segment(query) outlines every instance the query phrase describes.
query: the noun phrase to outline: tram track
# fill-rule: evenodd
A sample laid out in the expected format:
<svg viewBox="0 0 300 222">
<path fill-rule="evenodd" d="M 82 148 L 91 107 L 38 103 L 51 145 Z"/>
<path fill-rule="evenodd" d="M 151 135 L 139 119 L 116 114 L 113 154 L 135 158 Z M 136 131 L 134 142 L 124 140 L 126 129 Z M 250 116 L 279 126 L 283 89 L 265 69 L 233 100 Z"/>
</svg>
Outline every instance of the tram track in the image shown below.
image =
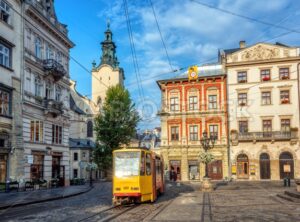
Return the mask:
<svg viewBox="0 0 300 222">
<path fill-rule="evenodd" d="M 213 221 L 212 214 L 211 201 L 210 196 L 208 192 L 204 192 L 203 195 L 203 203 L 202 207 L 201 222 L 205 222 L 207 221 L 211 222 Z"/>
<path fill-rule="evenodd" d="M 134 209 L 140 205 L 127 205 L 125 206 L 113 206 L 105 209 L 86 217 L 82 218 L 76 222 L 89 221 L 93 221 L 93 220 L 105 222 L 110 221 Z"/>
</svg>

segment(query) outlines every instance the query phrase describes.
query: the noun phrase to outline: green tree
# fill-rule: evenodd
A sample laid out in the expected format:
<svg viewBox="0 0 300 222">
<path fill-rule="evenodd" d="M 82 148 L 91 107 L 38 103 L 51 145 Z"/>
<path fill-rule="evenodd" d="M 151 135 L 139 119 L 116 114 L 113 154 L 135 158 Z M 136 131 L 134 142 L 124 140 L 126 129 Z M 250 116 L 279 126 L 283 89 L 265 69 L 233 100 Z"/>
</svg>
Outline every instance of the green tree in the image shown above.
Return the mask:
<svg viewBox="0 0 300 222">
<path fill-rule="evenodd" d="M 97 143 L 98 144 L 94 152 L 94 160 L 98 165 L 100 169 L 109 169 L 111 166 L 112 154 L 112 150 L 120 148 L 122 144 L 128 145 L 130 141 L 135 134 L 137 124 L 140 118 L 134 104 L 130 98 L 130 94 L 123 86 L 118 85 L 116 86 L 109 87 L 106 93 L 106 98 L 103 106 L 100 112 L 95 119 L 95 128 Z"/>
</svg>

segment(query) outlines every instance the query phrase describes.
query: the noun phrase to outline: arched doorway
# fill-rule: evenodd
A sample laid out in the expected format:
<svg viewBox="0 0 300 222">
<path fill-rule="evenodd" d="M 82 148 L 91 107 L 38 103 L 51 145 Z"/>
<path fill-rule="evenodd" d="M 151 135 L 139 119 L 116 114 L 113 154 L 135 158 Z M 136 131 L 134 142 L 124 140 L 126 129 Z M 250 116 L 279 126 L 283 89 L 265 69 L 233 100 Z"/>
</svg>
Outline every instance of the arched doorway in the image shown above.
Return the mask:
<svg viewBox="0 0 300 222">
<path fill-rule="evenodd" d="M 294 179 L 294 164 L 293 155 L 291 153 L 287 152 L 282 152 L 279 157 L 280 169 L 280 178 L 282 179 L 288 176 L 289 178 Z"/>
<path fill-rule="evenodd" d="M 238 154 L 237 161 L 237 178 L 240 179 L 248 179 L 249 177 L 249 163 L 248 156 L 245 154 L 240 154 L 239 156 Z"/>
<path fill-rule="evenodd" d="M 263 179 L 270 179 L 270 158 L 268 154 L 266 153 L 262 153 L 260 156 L 260 178 Z"/>
</svg>

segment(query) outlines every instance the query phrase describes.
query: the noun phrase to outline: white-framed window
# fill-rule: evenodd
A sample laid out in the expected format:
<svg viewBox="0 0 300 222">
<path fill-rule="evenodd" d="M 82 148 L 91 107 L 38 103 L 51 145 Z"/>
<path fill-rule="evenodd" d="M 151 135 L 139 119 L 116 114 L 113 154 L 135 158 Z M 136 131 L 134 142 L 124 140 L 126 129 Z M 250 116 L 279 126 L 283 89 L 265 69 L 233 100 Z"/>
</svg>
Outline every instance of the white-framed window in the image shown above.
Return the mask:
<svg viewBox="0 0 300 222">
<path fill-rule="evenodd" d="M 5 23 L 10 24 L 11 13 L 11 9 L 9 5 L 3 0 L 0 0 L 0 19 L 5 22 Z"/>
<path fill-rule="evenodd" d="M 5 67 L 10 68 L 11 66 L 11 48 L 8 47 L 0 42 L 0 65 L 4 66 Z"/>
<path fill-rule="evenodd" d="M 189 110 L 198 110 L 198 97 L 196 96 L 189 96 Z"/>
<path fill-rule="evenodd" d="M 217 95 L 209 95 L 208 98 L 209 103 L 208 108 L 209 110 L 213 109 L 217 109 Z"/>
<path fill-rule="evenodd" d="M 53 84 L 49 81 L 46 82 L 46 86 L 45 97 L 48 99 L 52 99 L 53 97 Z"/>
<path fill-rule="evenodd" d="M 7 92 L 0 89 L 0 115 L 9 116 L 10 114 L 10 93 Z"/>
<path fill-rule="evenodd" d="M 61 101 L 62 94 L 62 90 L 60 86 L 56 86 L 55 100 L 59 102 L 60 101 Z"/>
<path fill-rule="evenodd" d="M 41 98 L 42 94 L 43 85 L 42 81 L 40 77 L 36 76 L 35 79 L 35 96 L 40 96 Z"/>
<path fill-rule="evenodd" d="M 55 144 L 62 144 L 62 126 L 54 125 L 53 123 L 52 128 L 52 143 Z"/>
<path fill-rule="evenodd" d="M 42 48 L 41 50 L 42 46 L 41 39 L 38 37 L 36 37 L 35 40 L 35 56 L 40 59 L 42 59 Z"/>
<path fill-rule="evenodd" d="M 61 64 L 62 64 L 62 53 L 61 52 L 57 52 L 56 55 L 56 61 Z"/>
<path fill-rule="evenodd" d="M 212 139 L 212 137 L 216 139 L 217 141 L 218 139 L 218 125 L 209 125 L 209 135 Z"/>
<path fill-rule="evenodd" d="M 47 43 L 46 48 L 46 55 L 45 53 L 46 58 L 44 59 L 51 59 L 52 53 L 52 49 Z"/>
<path fill-rule="evenodd" d="M 197 141 L 198 139 L 198 125 L 190 125 L 189 128 L 190 140 L 193 141 Z"/>
<path fill-rule="evenodd" d="M 31 90 L 31 70 L 29 69 L 25 69 L 25 83 L 24 87 L 25 91 L 29 92 L 33 92 Z"/>
<path fill-rule="evenodd" d="M 43 122 L 41 121 L 36 120 L 32 120 L 30 123 L 30 141 L 33 142 L 43 142 Z"/>
<path fill-rule="evenodd" d="M 177 97 L 171 97 L 170 100 L 170 110 L 173 111 L 179 111 L 179 98 Z"/>
</svg>

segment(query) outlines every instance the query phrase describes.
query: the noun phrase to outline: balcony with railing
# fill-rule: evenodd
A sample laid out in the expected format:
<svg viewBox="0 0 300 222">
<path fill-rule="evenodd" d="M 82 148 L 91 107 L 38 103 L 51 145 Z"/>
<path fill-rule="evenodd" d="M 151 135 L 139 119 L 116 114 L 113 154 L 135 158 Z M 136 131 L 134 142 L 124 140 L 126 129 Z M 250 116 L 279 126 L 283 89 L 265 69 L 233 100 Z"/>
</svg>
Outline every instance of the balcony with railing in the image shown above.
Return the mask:
<svg viewBox="0 0 300 222">
<path fill-rule="evenodd" d="M 52 75 L 55 80 L 56 81 L 57 81 L 65 76 L 67 73 L 63 66 L 60 63 L 53 59 L 47 59 L 43 61 L 43 66 L 45 71 L 48 75 Z"/>
<path fill-rule="evenodd" d="M 232 130 L 231 133 L 231 142 L 234 144 L 232 145 L 236 145 L 240 142 L 244 142 L 269 141 L 287 141 L 296 142 L 298 139 L 298 128 L 293 128 L 289 131 L 279 131 L 259 132 L 237 132 L 236 130 Z"/>
<path fill-rule="evenodd" d="M 63 112 L 63 104 L 62 102 L 51 99 L 44 99 L 43 101 L 43 105 L 45 109 L 45 113 L 46 115 L 49 114 L 55 117 L 62 114 Z"/>
</svg>

